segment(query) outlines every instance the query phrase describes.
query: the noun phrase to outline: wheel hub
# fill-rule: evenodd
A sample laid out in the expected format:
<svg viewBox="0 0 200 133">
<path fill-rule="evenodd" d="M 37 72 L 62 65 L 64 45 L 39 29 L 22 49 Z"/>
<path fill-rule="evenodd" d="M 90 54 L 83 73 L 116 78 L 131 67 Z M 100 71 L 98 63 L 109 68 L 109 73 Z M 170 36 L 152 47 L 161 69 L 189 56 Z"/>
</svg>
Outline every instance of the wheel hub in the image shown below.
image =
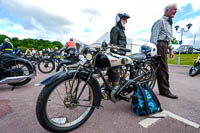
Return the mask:
<svg viewBox="0 0 200 133">
<path fill-rule="evenodd" d="M 74 100 L 75 99 L 73 95 L 71 93 L 67 93 L 66 97 L 64 99 L 64 103 L 65 107 L 71 109 L 75 109 L 76 108 L 78 103 L 75 103 Z"/>
</svg>

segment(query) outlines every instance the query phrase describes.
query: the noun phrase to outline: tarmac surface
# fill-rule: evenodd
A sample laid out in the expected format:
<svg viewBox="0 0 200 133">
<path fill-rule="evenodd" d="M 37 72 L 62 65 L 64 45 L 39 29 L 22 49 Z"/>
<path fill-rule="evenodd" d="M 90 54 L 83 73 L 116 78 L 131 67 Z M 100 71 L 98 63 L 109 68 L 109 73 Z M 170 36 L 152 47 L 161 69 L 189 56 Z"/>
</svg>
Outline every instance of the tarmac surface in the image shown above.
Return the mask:
<svg viewBox="0 0 200 133">
<path fill-rule="evenodd" d="M 200 128 L 195 128 L 179 120 L 169 117 L 162 118 L 155 122 L 151 125 L 146 128 L 137 123 L 147 118 L 147 116 L 136 116 L 133 111 L 131 107 L 131 103 L 129 102 L 122 101 L 115 103 L 108 101 L 103 100 L 101 104 L 105 108 L 101 109 L 95 109 L 95 110 L 89 120 L 80 127 L 71 133 L 200 133 Z M 50 75 L 51 74 L 43 74 L 37 71 L 37 77 L 27 84 L 21 87 L 17 87 L 14 91 L 11 91 L 11 86 L 7 85 L 0 85 L 0 133 L 47 133 L 49 132 L 42 128 L 37 120 L 36 116 L 35 109 L 37 98 L 42 88 L 40 87 L 35 87 L 34 84 L 38 83 Z M 170 84 L 171 92 L 179 96 L 178 100 L 170 99 L 159 95 L 157 85 L 155 86 L 154 91 L 158 97 L 161 103 L 163 109 L 181 117 L 190 121 L 200 124 L 200 75 L 193 77 L 188 76 L 189 66 L 181 66 L 169 65 L 170 77 Z"/>
</svg>

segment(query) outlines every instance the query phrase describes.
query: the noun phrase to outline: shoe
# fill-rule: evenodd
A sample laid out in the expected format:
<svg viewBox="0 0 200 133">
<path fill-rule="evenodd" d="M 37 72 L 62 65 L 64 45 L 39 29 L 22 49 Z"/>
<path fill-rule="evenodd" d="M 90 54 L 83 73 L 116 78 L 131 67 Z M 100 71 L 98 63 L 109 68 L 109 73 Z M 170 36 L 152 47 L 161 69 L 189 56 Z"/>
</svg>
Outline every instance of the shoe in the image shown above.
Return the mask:
<svg viewBox="0 0 200 133">
<path fill-rule="evenodd" d="M 161 94 L 159 95 L 165 96 L 169 98 L 176 99 L 178 99 L 178 96 L 175 95 L 170 92 L 167 94 Z"/>
</svg>

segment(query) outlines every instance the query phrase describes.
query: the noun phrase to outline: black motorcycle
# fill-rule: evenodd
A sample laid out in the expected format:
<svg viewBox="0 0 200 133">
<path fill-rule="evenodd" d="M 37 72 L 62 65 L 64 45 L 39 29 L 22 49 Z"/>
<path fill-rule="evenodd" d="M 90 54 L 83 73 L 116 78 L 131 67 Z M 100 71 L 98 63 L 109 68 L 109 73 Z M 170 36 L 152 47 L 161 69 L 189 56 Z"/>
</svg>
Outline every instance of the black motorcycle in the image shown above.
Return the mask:
<svg viewBox="0 0 200 133">
<path fill-rule="evenodd" d="M 105 94 L 107 94 L 108 100 L 115 102 L 122 100 L 128 101 L 132 98 L 129 94 L 134 91 L 137 79 L 149 74 L 149 71 L 147 71 L 138 76 L 131 79 L 125 79 L 126 72 L 131 73 L 134 64 L 132 59 L 126 56 L 121 56 L 110 52 L 111 49 L 118 49 L 123 50 L 126 52 L 131 51 L 124 48 L 120 48 L 112 46 L 103 45 L 100 51 L 93 57 L 89 52 L 86 56 L 86 60 L 85 63 L 79 63 L 77 69 L 71 69 L 67 71 L 59 71 L 46 79 L 39 84 L 45 86 L 40 93 L 37 101 L 36 108 L 36 112 L 37 118 L 41 126 L 47 130 L 53 132 L 65 132 L 70 131 L 77 128 L 83 124 L 90 117 L 93 112 L 95 108 L 101 108 L 101 99 L 103 98 L 99 82 L 96 77 L 97 74 L 103 80 Z M 121 71 L 122 73 L 120 77 L 120 85 L 116 92 L 112 94 L 112 86 L 106 78 L 112 75 L 103 74 L 102 72 L 106 69 L 118 66 L 120 67 L 124 66 L 125 71 Z"/>
<path fill-rule="evenodd" d="M 15 87 L 16 86 L 21 86 L 26 84 L 31 81 L 31 80 L 36 74 L 34 66 L 27 60 L 18 57 L 14 55 L 1 55 L 0 58 L 0 84 L 7 84 L 11 85 Z"/>
<path fill-rule="evenodd" d="M 192 67 L 190 68 L 189 73 L 190 76 L 197 76 L 195 75 L 200 74 L 200 53 L 199 55 L 194 61 L 194 63 Z"/>
</svg>

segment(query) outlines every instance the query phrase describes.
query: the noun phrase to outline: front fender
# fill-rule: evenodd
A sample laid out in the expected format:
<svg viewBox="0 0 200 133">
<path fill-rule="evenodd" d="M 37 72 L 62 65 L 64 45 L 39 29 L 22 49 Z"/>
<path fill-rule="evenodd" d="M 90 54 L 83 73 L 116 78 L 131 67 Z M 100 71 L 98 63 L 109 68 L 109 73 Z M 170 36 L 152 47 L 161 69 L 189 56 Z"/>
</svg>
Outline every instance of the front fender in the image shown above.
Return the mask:
<svg viewBox="0 0 200 133">
<path fill-rule="evenodd" d="M 54 83 L 57 79 L 65 77 L 67 74 L 67 72 L 63 71 L 59 71 L 55 73 L 48 77 L 39 83 L 46 86 L 52 83 L 53 81 Z"/>
</svg>

